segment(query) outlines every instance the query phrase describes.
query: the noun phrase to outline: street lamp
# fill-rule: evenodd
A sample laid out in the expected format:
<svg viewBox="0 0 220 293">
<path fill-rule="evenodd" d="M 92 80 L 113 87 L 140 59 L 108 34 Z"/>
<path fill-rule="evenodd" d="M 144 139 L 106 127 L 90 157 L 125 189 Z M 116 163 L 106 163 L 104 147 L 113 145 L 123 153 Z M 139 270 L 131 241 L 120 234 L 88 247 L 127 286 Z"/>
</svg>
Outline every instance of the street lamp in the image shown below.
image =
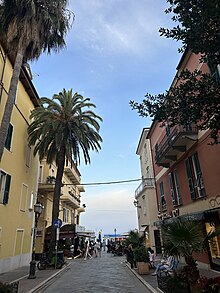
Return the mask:
<svg viewBox="0 0 220 293">
<path fill-rule="evenodd" d="M 116 228 L 114 229 L 115 237 L 115 244 L 116 242 Z"/>
<path fill-rule="evenodd" d="M 33 237 L 32 254 L 32 258 L 31 258 L 29 274 L 28 279 L 35 279 L 36 277 L 35 273 L 36 269 L 35 252 L 36 236 L 38 221 L 44 207 L 41 203 L 36 203 L 34 206 L 35 220 L 33 233 Z"/>
</svg>

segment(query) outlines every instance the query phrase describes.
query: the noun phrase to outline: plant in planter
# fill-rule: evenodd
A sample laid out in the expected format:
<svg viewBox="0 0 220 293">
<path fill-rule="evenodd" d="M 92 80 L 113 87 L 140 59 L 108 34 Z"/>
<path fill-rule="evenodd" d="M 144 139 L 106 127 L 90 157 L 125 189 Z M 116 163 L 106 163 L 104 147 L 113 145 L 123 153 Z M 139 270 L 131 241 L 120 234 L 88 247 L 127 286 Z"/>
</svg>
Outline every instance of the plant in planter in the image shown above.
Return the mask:
<svg viewBox="0 0 220 293">
<path fill-rule="evenodd" d="M 149 274 L 149 255 L 145 246 L 142 245 L 137 247 L 134 250 L 134 258 L 137 264 L 137 269 L 139 274 Z"/>
<path fill-rule="evenodd" d="M 7 283 L 4 283 L 0 282 L 0 292 L 5 293 L 12 293 L 13 291 L 12 285 Z"/>
<path fill-rule="evenodd" d="M 55 183 L 56 179 L 54 176 L 48 176 L 47 179 L 47 183 Z"/>
</svg>

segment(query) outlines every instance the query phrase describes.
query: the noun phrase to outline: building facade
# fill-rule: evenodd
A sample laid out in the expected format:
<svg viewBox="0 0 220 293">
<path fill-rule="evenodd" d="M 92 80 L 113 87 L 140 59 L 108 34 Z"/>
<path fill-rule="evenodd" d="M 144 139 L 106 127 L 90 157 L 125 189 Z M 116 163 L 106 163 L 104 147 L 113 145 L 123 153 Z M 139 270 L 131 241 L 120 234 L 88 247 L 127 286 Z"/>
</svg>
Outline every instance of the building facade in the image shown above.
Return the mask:
<svg viewBox="0 0 220 293">
<path fill-rule="evenodd" d="M 145 235 L 146 246 L 154 249 L 156 253 L 161 253 L 160 231 L 154 224 L 157 219 L 158 211 L 157 206 L 157 202 L 155 182 L 152 157 L 151 152 L 150 141 L 147 137 L 150 128 L 143 128 L 141 136 L 138 145 L 136 153 L 138 156 L 139 154 L 141 171 L 142 181 L 138 187 L 135 192 L 135 199 L 134 203 L 137 209 L 139 232 Z"/>
<path fill-rule="evenodd" d="M 220 224 L 219 216 L 220 210 L 220 166 L 219 162 L 220 156 L 220 145 L 210 145 L 210 130 L 198 131 L 197 127 L 193 125 L 168 127 L 161 127 L 157 121 L 154 121 L 151 127 L 147 137 L 151 142 L 151 149 L 155 175 L 158 206 L 158 220 L 156 224 L 160 227 L 161 223 L 166 224 L 170 223 L 177 217 L 187 220 L 192 220 L 199 221 L 203 227 L 204 235 L 219 228 Z M 209 243 L 209 247 L 207 252 L 194 255 L 200 267 L 220 270 L 220 237 L 216 235 Z M 183 68 L 192 71 L 198 69 L 208 73 L 208 68 L 207 64 L 201 64 L 199 60 L 199 56 L 188 51 L 183 56 L 177 68 L 177 77 Z M 178 79 L 175 78 L 171 86 L 178 86 Z"/>
<path fill-rule="evenodd" d="M 29 118 L 31 110 L 35 108 L 38 104 L 38 96 L 31 82 L 30 76 L 24 65 L 21 71 L 17 94 L 14 105 L 7 137 L 2 159 L 0 163 L 0 273 L 11 270 L 15 268 L 29 264 L 31 257 L 31 253 L 33 229 L 33 223 L 34 215 L 33 206 L 36 200 L 37 194 L 37 183 L 39 164 L 38 156 L 34 157 L 32 149 L 28 146 L 27 139 L 27 129 L 30 122 Z M 13 68 L 13 65 L 4 51 L 0 46 L 0 122 L 2 119 L 8 95 L 9 86 Z"/>
<path fill-rule="evenodd" d="M 59 233 L 59 241 L 61 246 L 63 245 L 68 246 L 72 244 L 77 231 L 76 227 L 80 225 L 80 214 L 85 211 L 85 205 L 81 204 L 81 192 L 85 191 L 83 186 L 81 184 L 81 175 L 77 167 L 72 162 L 72 167 L 70 163 L 69 163 L 65 165 L 63 177 L 63 186 L 61 190 L 59 213 L 59 218 L 62 222 L 62 226 Z M 36 253 L 41 253 L 46 250 L 50 240 L 51 231 L 53 223 L 52 222 L 53 193 L 54 192 L 55 182 L 56 173 L 57 169 L 55 164 L 48 165 L 45 160 L 40 163 L 40 167 L 38 181 L 38 199 L 40 203 L 44 206 L 43 212 L 39 219 L 38 229 L 36 243 Z"/>
</svg>

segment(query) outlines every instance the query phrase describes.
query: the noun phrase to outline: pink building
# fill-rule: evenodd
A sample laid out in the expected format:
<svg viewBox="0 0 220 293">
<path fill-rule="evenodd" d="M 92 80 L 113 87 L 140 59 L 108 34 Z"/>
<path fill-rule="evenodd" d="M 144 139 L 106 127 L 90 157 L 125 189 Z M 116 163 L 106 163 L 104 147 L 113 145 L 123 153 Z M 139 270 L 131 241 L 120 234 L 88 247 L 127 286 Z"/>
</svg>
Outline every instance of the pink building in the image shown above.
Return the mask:
<svg viewBox="0 0 220 293">
<path fill-rule="evenodd" d="M 159 227 L 162 223 L 168 223 L 173 221 L 175 217 L 180 217 L 191 220 L 201 221 L 204 228 L 204 232 L 207 233 L 215 229 L 220 227 L 220 223 L 219 219 L 220 209 L 220 145 L 210 146 L 209 131 L 199 131 L 194 125 L 182 126 L 176 126 L 172 128 L 165 127 L 161 127 L 157 121 L 154 121 L 148 133 L 148 138 L 150 139 L 155 178 L 156 180 L 156 193 L 158 205 L 158 220 L 155 224 Z M 207 253 L 196 254 L 199 267 L 215 269 L 220 271 L 220 237 L 215 237 L 209 244 L 209 248 Z M 177 77 L 183 69 L 195 70 L 200 69 L 207 73 L 208 65 L 199 63 L 199 56 L 189 52 L 184 53 L 177 68 Z M 171 87 L 177 85 L 177 79 L 175 77 Z"/>
</svg>

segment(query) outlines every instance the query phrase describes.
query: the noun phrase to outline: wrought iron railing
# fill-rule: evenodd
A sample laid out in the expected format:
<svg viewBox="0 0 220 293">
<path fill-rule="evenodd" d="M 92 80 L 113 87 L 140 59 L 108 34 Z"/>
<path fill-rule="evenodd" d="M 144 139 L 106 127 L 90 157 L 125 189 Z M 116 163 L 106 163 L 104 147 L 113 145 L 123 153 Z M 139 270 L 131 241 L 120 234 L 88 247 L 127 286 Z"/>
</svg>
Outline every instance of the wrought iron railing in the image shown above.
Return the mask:
<svg viewBox="0 0 220 293">
<path fill-rule="evenodd" d="M 155 185 L 155 178 L 144 178 L 141 183 L 135 191 L 135 197 L 139 195 L 142 191 L 148 187 L 154 187 Z"/>
<path fill-rule="evenodd" d="M 188 126 L 184 127 L 179 125 L 180 126 L 175 126 L 169 134 L 170 135 L 164 135 L 163 139 L 161 141 L 158 145 L 156 151 L 156 161 L 159 161 L 168 148 L 173 145 L 174 142 L 179 136 L 184 134 L 189 135 L 193 134 L 198 133 L 198 128 L 195 126 Z"/>
</svg>

